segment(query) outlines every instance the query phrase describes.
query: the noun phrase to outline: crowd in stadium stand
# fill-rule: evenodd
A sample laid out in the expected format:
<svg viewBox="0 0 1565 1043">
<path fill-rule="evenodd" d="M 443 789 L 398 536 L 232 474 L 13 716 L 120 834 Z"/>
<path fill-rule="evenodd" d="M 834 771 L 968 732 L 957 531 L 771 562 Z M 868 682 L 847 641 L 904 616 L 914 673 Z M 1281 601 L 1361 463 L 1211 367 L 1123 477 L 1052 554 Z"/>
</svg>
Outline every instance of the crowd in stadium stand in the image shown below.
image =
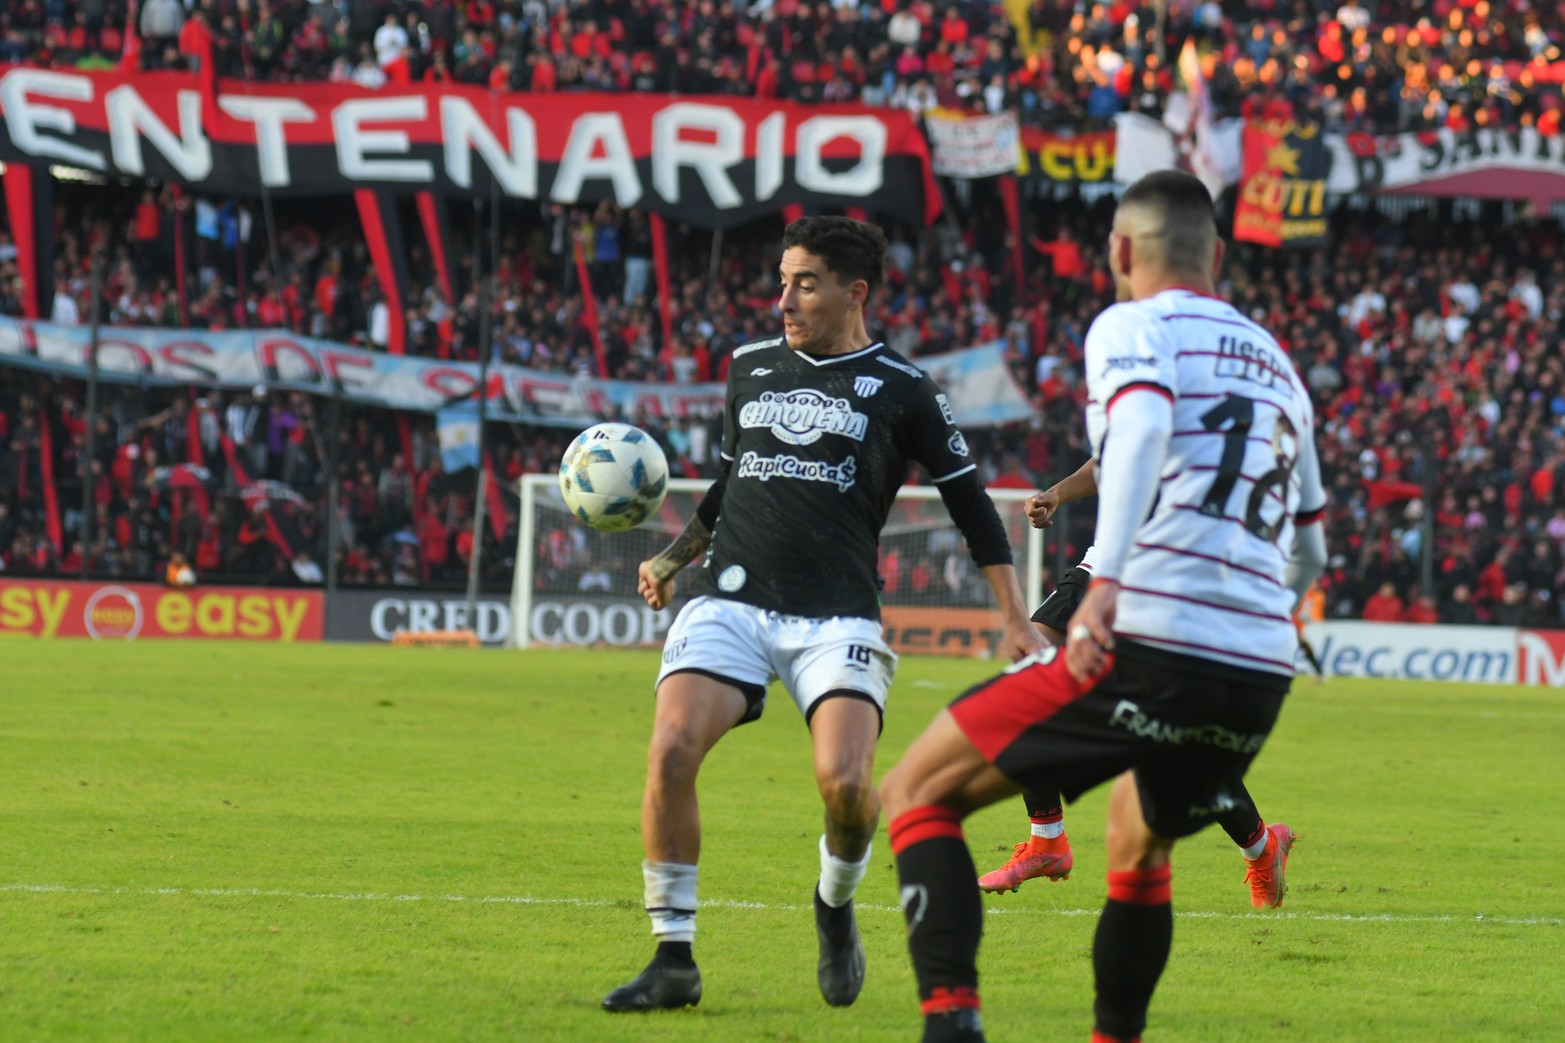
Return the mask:
<svg viewBox="0 0 1565 1043">
<path fill-rule="evenodd" d="M 1497 205 L 1456 215 L 1446 203 L 1441 220 L 1339 212 L 1327 247 L 1312 251 L 1235 250 L 1223 290 L 1284 340 L 1316 396 L 1331 506 L 1326 610 L 1334 616 L 1457 622 L 1558 622 L 1565 589 L 1565 371 L 1559 325 L 1565 310 L 1565 255 L 1557 222 L 1501 227 Z M 1046 125 L 1085 125 L 1125 108 L 1155 108 L 1171 81 L 1151 45 L 1152 12 L 1127 4 L 1033 3 L 1029 19 L 1045 48 L 1025 61 L 1007 20 L 989 5 L 732 3 L 527 4 L 225 3 L 205 3 L 220 71 L 276 78 L 337 76 L 452 79 L 538 90 L 591 86 L 732 90 L 922 106 L 926 100 L 990 105 L 978 67 L 1002 76 L 1001 102 Z M 154 579 L 177 551 L 203 576 L 318 583 L 322 565 L 329 430 L 326 403 L 292 393 L 104 388 L 94 458 L 84 467 L 87 416 L 81 384 L 9 370 L 0 390 L 0 561 L 8 573 L 78 573 L 83 471 L 91 484 L 92 574 Z M 1559 86 L 1514 64 L 1555 60 L 1560 21 L 1551 8 L 1513 4 L 1368 4 L 1171 4 L 1170 37 L 1196 31 L 1218 49 L 1209 67 L 1218 104 L 1311 106 L 1349 126 L 1425 126 L 1459 119 L 1549 123 Z M 53 319 L 89 321 L 88 249 L 107 257 L 101 316 L 106 324 L 275 327 L 383 350 L 388 321 L 351 206 L 337 223 L 278 200 L 275 249 L 250 203 L 176 195 L 166 188 L 60 186 Z M 582 244 L 614 377 L 684 383 L 722 379 L 733 346 L 773 332 L 771 257 L 781 228 L 774 222 L 728 231 L 710 281 L 709 232 L 670 225 L 673 339 L 665 344 L 653 301 L 648 221 L 636 210 L 506 207 L 494 300 L 495 359 L 543 370 L 597 372 L 571 249 Z M 1084 460 L 1079 347 L 1090 320 L 1112 296 L 1100 253 L 1111 205 L 1036 209 L 1025 283 L 1018 291 L 998 202 L 979 185 L 957 218 L 922 233 L 893 227 L 890 281 L 877 303 L 878 330 L 911 358 L 999 339 L 1038 409 L 1032 424 L 972 436 L 992 484 L 1031 487 L 1059 478 Z M 349 408 L 340 426 L 341 580 L 353 585 L 456 583 L 467 573 L 474 481 L 441 473 L 431 417 L 409 416 L 407 444 L 393 415 Z M 0 58 L 71 62 L 123 51 L 124 3 L 25 1 L 0 12 Z M 481 325 L 468 236 L 458 220 L 458 299 L 444 299 L 415 240 L 408 350 L 468 361 L 477 357 Z M 205 50 L 182 3 L 141 2 L 141 66 L 176 65 Z M 569 431 L 496 425 L 496 469 L 503 480 L 553 468 Z M 717 418 L 661 423 L 629 417 L 657 430 L 679 475 L 712 474 Z M 47 425 L 67 548 L 61 561 L 47 538 L 36 456 Z M 297 492 L 257 514 L 220 447 L 228 434 L 242 470 Z M 1090 508 L 1051 532 L 1050 562 L 1079 553 L 1091 536 Z M 0 238 L 0 313 L 20 311 L 14 246 Z M 211 475 L 205 503 L 158 468 L 199 458 Z M 488 580 L 503 587 L 515 551 L 513 529 L 486 553 Z M 175 222 L 184 222 L 189 273 L 181 304 L 173 248 Z M 1419 563 L 1427 521 L 1434 532 L 1435 583 L 1421 588 Z M 555 557 L 572 567 L 569 539 Z"/>
<path fill-rule="evenodd" d="M 1565 585 L 1565 362 L 1558 348 L 1565 305 L 1565 252 L 1554 221 L 1500 228 L 1494 212 L 1457 222 L 1447 203 L 1443 220 L 1396 219 L 1374 212 L 1338 213 L 1328 248 L 1282 252 L 1239 246 L 1226 268 L 1224 292 L 1284 341 L 1317 398 L 1324 468 L 1333 493 L 1328 532 L 1335 559 L 1325 581 L 1332 615 L 1505 622 L 1557 619 Z M 895 234 L 889 281 L 878 302 L 878 329 L 912 358 L 1001 338 L 1039 410 L 1031 425 L 974 435 L 992 483 L 1026 488 L 1057 479 L 1082 461 L 1080 347 L 1087 325 L 1112 294 L 1099 256 L 1111 202 L 1063 215 L 1040 212 L 1039 245 L 1021 301 L 981 257 L 1001 247 L 944 223 L 917 240 Z M 189 460 L 192 436 L 218 490 L 227 486 L 218 438 L 229 433 L 251 478 L 274 478 L 298 490 L 309 507 L 279 506 L 294 538 L 318 547 L 323 514 L 324 405 L 304 395 L 105 389 L 110 415 L 100 422 L 93 498 L 99 515 L 93 569 L 119 575 L 157 575 L 170 552 L 180 549 L 201 574 L 263 574 L 286 580 L 294 570 L 267 539 L 235 488 L 217 494 L 205 519 L 183 506 L 181 490 L 151 488 L 158 465 Z M 771 276 L 752 259 L 774 254 L 779 228 L 759 224 L 729 232 L 715 285 L 707 283 L 709 233 L 685 230 L 670 251 L 676 285 L 675 344 L 661 345 L 659 325 L 640 297 L 643 259 L 630 249 L 597 251 L 591 267 L 618 376 L 684 383 L 723 378 L 734 345 L 773 332 Z M 342 517 L 352 529 L 340 561 L 344 583 L 415 583 L 465 576 L 473 480 L 440 474 L 430 417 L 412 417 L 413 460 L 406 459 L 391 415 L 362 409 L 343 424 Z M 283 237 L 283 279 L 273 281 L 263 258 L 242 298 L 233 279 L 232 250 L 215 240 L 195 251 L 191 326 L 283 326 L 377 347 L 377 293 L 352 221 Z M 6 452 L 0 455 L 0 551 L 8 571 L 78 569 L 80 560 L 51 561 L 39 524 L 39 481 L 26 470 L 27 447 L 37 445 L 38 404 L 55 425 L 60 497 L 70 523 L 82 495 L 77 470 L 85 432 L 81 385 L 9 372 L 0 404 Z M 517 209 L 506 222 L 495 317 L 497 358 L 548 370 L 588 369 L 593 357 L 575 316 L 582 303 L 550 241 L 559 215 Z M 82 323 L 90 315 L 82 242 L 94 236 L 111 245 L 102 316 L 110 324 L 178 324 L 162 241 L 135 243 L 135 210 L 148 202 L 132 195 L 119 216 L 79 201 L 86 227 L 63 235 L 55 318 Z M 454 308 L 421 289 L 413 350 L 473 358 L 477 336 L 476 294 L 468 290 Z M 497 470 L 505 480 L 552 468 L 568 431 L 497 426 Z M 647 417 L 629 417 L 658 431 L 679 475 L 712 474 L 717 418 L 661 425 Z M 632 239 L 639 215 L 577 211 L 596 243 Z M 1436 588 L 1419 589 L 1423 510 L 1434 511 Z M 13 252 L 0 244 L 1 307 L 15 313 Z M 1090 510 L 1058 535 L 1071 556 L 1090 538 Z M 496 582 L 503 580 L 513 543 L 501 540 L 490 557 Z M 979 199 L 967 229 L 1001 228 Z M 112 190 L 81 187 L 79 200 L 108 205 Z"/>
<path fill-rule="evenodd" d="M 139 0 L 127 52 L 127 0 L 17 0 L 0 13 L 0 60 L 131 65 L 145 69 L 186 68 L 209 59 L 220 75 L 266 80 L 330 80 L 372 87 L 412 81 L 447 81 L 526 91 L 629 90 L 748 94 L 804 101 L 849 101 L 910 107 L 1013 108 L 1036 125 L 1068 129 L 1105 121 L 1121 110 L 1159 112 L 1175 81 L 1170 60 L 1187 35 L 1201 40 L 1213 99 L 1221 113 L 1296 113 L 1351 130 L 1534 124 L 1556 134 L 1561 114 L 1561 5 L 1497 0 L 1286 0 L 1170 2 L 1162 25 L 1152 3 L 1031 0 L 1024 25 L 1014 25 L 1003 4 L 986 0 L 536 0 L 335 0 Z"/>
</svg>

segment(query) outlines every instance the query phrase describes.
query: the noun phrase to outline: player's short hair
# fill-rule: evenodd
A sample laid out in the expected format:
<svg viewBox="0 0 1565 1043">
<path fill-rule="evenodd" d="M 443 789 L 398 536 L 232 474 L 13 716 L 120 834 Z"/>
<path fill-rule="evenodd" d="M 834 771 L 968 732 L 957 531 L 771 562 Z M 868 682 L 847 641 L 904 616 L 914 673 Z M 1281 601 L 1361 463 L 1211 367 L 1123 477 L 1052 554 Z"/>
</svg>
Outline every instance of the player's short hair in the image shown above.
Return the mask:
<svg viewBox="0 0 1565 1043">
<path fill-rule="evenodd" d="M 1146 210 L 1158 216 L 1162 232 L 1158 248 L 1170 269 L 1203 271 L 1211 264 L 1211 252 L 1218 235 L 1215 211 L 1212 199 L 1205 185 L 1193 175 L 1175 170 L 1163 170 L 1145 176 L 1128 187 L 1118 204 L 1121 209 L 1134 207 Z"/>
<path fill-rule="evenodd" d="M 887 241 L 881 229 L 870 223 L 842 216 L 820 216 L 802 218 L 791 222 L 784 231 L 783 250 L 799 247 L 821 258 L 844 285 L 860 279 L 866 281 L 871 296 L 884 280 L 887 248 Z"/>
</svg>

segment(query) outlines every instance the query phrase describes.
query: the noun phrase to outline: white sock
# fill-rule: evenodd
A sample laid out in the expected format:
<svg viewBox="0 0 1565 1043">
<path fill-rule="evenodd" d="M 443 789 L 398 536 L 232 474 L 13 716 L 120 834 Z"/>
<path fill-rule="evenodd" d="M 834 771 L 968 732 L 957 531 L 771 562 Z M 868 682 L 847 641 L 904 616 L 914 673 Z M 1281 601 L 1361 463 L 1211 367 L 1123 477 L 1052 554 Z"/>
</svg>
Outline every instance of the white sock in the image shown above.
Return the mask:
<svg viewBox="0 0 1565 1043">
<path fill-rule="evenodd" d="M 1063 835 L 1064 831 L 1063 820 L 1049 823 L 1031 823 L 1030 836 L 1052 839 Z"/>
<path fill-rule="evenodd" d="M 1260 840 L 1248 847 L 1242 847 L 1241 850 L 1245 857 L 1250 860 L 1256 860 L 1265 850 L 1270 838 L 1270 830 L 1264 831 Z"/>
<path fill-rule="evenodd" d="M 697 902 L 697 865 L 643 860 L 642 864 L 644 881 L 644 904 L 652 923 L 652 932 L 659 942 L 694 942 Z"/>
<path fill-rule="evenodd" d="M 818 891 L 824 903 L 833 908 L 839 908 L 852 899 L 858 885 L 866 873 L 872 853 L 872 845 L 868 846 L 862 858 L 857 862 L 848 862 L 829 853 L 825 836 L 821 836 L 820 843 L 821 870 Z"/>
</svg>

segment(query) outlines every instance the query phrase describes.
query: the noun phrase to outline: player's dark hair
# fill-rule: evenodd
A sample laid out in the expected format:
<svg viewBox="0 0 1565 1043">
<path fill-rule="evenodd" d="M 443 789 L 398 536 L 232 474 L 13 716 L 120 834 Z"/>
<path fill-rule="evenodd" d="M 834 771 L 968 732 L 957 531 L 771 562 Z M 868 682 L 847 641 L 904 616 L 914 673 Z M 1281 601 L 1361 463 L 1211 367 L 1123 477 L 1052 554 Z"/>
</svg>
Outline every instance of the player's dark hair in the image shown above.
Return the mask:
<svg viewBox="0 0 1565 1043">
<path fill-rule="evenodd" d="M 819 216 L 802 218 L 791 222 L 784 231 L 783 250 L 799 247 L 821 258 L 832 272 L 844 285 L 860 279 L 866 281 L 871 296 L 884 280 L 887 246 L 887 241 L 882 231 L 870 223 L 840 216 Z"/>
<path fill-rule="evenodd" d="M 1218 234 L 1213 201 L 1205 185 L 1193 175 L 1175 170 L 1163 170 L 1148 175 L 1135 182 L 1126 190 L 1119 203 L 1120 208 L 1135 207 L 1158 214 L 1161 222 L 1160 248 L 1167 266 L 1172 270 L 1203 271 L 1211 264 L 1211 251 Z"/>
</svg>

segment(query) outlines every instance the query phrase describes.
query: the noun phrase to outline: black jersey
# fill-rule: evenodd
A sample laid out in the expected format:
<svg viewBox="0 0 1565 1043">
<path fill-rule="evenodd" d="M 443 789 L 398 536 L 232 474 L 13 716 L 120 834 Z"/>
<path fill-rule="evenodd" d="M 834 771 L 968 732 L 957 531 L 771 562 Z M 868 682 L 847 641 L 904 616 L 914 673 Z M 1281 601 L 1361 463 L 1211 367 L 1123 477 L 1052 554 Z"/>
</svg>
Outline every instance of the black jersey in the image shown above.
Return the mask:
<svg viewBox="0 0 1565 1043">
<path fill-rule="evenodd" d="M 879 619 L 877 553 L 880 532 L 912 460 L 923 465 L 937 484 L 975 469 L 968 447 L 936 382 L 898 354 L 879 343 L 850 354 L 820 357 L 794 352 L 781 338 L 742 346 L 734 351 L 728 375 L 722 457 L 731 464 L 710 552 L 696 585 L 697 593 L 742 601 L 768 610 L 808 617 L 850 616 Z"/>
</svg>

